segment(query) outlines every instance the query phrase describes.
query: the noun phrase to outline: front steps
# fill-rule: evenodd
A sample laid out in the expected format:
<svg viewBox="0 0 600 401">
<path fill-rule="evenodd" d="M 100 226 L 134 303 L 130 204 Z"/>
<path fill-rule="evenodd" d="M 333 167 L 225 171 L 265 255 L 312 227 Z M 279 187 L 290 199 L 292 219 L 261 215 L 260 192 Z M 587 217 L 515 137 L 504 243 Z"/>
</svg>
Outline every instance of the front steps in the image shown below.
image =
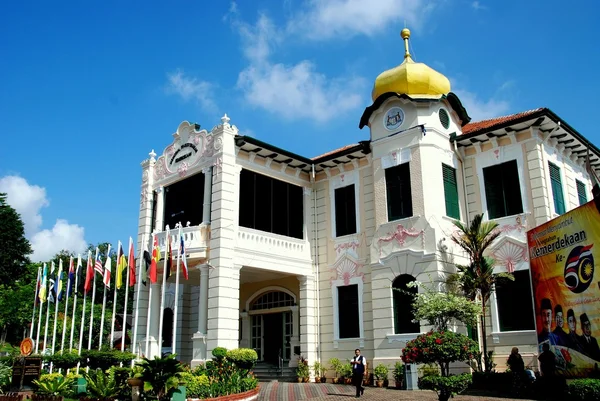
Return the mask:
<svg viewBox="0 0 600 401">
<path fill-rule="evenodd" d="M 284 364 L 284 367 L 280 370 L 277 365 L 265 362 L 258 362 L 253 370 L 255 377 L 261 382 L 267 382 L 276 380 L 280 382 L 293 382 L 297 381 L 296 368 L 286 366 L 288 363 Z"/>
</svg>

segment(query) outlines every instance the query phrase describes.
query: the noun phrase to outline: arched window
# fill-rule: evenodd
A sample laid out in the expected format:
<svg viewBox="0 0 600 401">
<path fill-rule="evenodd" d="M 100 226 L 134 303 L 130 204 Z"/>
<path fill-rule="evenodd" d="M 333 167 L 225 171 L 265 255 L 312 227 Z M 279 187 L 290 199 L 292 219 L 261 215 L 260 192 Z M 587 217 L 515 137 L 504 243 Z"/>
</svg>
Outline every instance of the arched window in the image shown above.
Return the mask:
<svg viewBox="0 0 600 401">
<path fill-rule="evenodd" d="M 174 324 L 174 311 L 170 308 L 165 308 L 164 311 L 163 321 L 162 340 L 162 347 L 172 347 L 173 322 Z"/>
<path fill-rule="evenodd" d="M 396 277 L 392 285 L 393 291 L 394 327 L 395 334 L 412 333 L 420 333 L 420 326 L 419 322 L 413 322 L 414 316 L 412 304 L 414 300 L 414 294 L 417 294 L 418 290 L 416 286 L 409 288 L 407 284 L 416 280 L 413 276 L 405 274 Z"/>
<path fill-rule="evenodd" d="M 293 306 L 295 302 L 292 296 L 282 291 L 271 291 L 262 295 L 255 300 L 252 304 L 250 310 L 261 310 L 275 308 L 280 307 Z"/>
</svg>

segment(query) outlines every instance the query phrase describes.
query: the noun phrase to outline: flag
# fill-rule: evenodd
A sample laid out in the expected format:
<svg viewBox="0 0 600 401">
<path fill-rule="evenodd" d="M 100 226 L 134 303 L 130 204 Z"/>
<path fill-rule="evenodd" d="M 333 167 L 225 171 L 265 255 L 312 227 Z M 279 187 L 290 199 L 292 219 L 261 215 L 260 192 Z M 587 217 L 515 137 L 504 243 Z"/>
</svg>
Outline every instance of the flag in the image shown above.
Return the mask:
<svg viewBox="0 0 600 401">
<path fill-rule="evenodd" d="M 168 279 L 171 275 L 172 270 L 173 266 L 172 250 L 171 241 L 171 237 L 169 234 L 167 242 L 167 253 L 166 258 L 167 256 L 166 270 L 165 275 L 166 273 L 166 279 Z"/>
<path fill-rule="evenodd" d="M 94 267 L 95 271 L 99 273 L 101 275 L 103 275 L 103 267 L 100 258 L 100 253 L 98 248 L 96 248 L 96 252 L 95 263 Z"/>
<path fill-rule="evenodd" d="M 134 286 L 136 283 L 135 259 L 134 248 L 132 239 L 130 236 L 129 245 L 128 258 L 128 262 L 130 271 L 129 276 L 130 276 L 129 285 L 130 286 Z"/>
<path fill-rule="evenodd" d="M 41 284 L 38 296 L 38 298 L 41 304 L 42 304 L 46 301 L 47 297 L 47 267 L 46 263 L 44 263 L 42 276 L 41 279 Z"/>
<path fill-rule="evenodd" d="M 84 294 L 87 294 L 92 288 L 92 283 L 95 275 L 94 268 L 92 263 L 91 252 L 92 251 L 88 250 L 88 254 L 86 270 L 86 274 L 84 288 Z"/>
<path fill-rule="evenodd" d="M 62 263 L 62 259 L 60 259 L 59 262 L 59 268 L 57 276 L 56 295 L 56 300 L 61 301 L 63 297 L 63 287 L 64 275 Z"/>
<path fill-rule="evenodd" d="M 117 255 L 116 288 L 119 289 L 122 287 L 123 283 L 123 274 L 125 270 L 127 267 L 127 263 L 126 258 L 123 252 L 122 243 L 121 245 L 120 240 L 118 245 L 119 247 Z"/>
<path fill-rule="evenodd" d="M 153 284 L 157 282 L 157 264 L 161 257 L 158 242 L 156 235 L 154 235 L 153 244 L 152 255 L 149 273 L 150 282 Z"/>
<path fill-rule="evenodd" d="M 143 285 L 146 286 L 147 284 L 147 278 L 148 272 L 152 262 L 152 259 L 148 250 L 144 250 L 143 253 L 143 258 L 142 269 L 140 272 L 140 281 L 141 279 Z"/>
<path fill-rule="evenodd" d="M 39 293 L 41 286 L 41 279 L 42 281 L 41 271 L 42 267 L 40 266 L 39 265 L 37 275 L 35 292 L 34 301 L 34 307 L 38 305 L 39 305 Z"/>
<path fill-rule="evenodd" d="M 104 271 L 104 279 L 103 281 L 106 287 L 110 289 L 111 272 L 111 268 L 112 260 L 110 254 L 110 243 L 108 246 L 107 254 Z"/>
<path fill-rule="evenodd" d="M 75 282 L 75 271 L 73 257 L 70 258 L 70 263 L 68 275 L 68 282 L 69 284 L 67 290 L 67 297 L 71 296 L 72 294 Z"/>
<path fill-rule="evenodd" d="M 54 294 L 55 290 L 55 275 L 54 270 L 55 272 L 55 266 L 53 261 L 51 264 L 51 268 L 49 278 L 48 300 L 48 302 L 53 303 L 55 302 Z"/>
<path fill-rule="evenodd" d="M 180 254 L 182 265 L 182 269 L 183 275 L 186 280 L 188 279 L 188 269 L 185 250 L 184 241 L 183 237 L 180 229 Z"/>
<path fill-rule="evenodd" d="M 75 292 L 78 293 L 82 293 L 84 285 L 84 283 L 82 279 L 82 265 L 81 256 L 79 253 L 78 256 L 76 270 L 75 274 L 78 287 L 79 288 L 75 288 Z"/>
</svg>

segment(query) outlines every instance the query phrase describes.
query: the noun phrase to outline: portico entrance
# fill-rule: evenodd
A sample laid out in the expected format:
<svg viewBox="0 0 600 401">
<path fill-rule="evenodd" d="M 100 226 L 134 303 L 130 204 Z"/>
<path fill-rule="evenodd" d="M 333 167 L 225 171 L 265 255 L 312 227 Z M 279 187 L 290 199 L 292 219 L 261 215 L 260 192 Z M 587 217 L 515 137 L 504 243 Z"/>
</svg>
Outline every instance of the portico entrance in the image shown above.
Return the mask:
<svg viewBox="0 0 600 401">
<path fill-rule="evenodd" d="M 250 319 L 250 347 L 256 350 L 259 360 L 270 363 L 278 364 L 280 358 L 285 362 L 290 360 L 292 353 L 292 343 L 294 343 L 294 335 L 296 335 L 294 328 L 294 315 L 297 314 L 297 308 L 293 294 L 282 291 L 265 289 L 267 290 L 251 301 L 248 314 Z"/>
</svg>

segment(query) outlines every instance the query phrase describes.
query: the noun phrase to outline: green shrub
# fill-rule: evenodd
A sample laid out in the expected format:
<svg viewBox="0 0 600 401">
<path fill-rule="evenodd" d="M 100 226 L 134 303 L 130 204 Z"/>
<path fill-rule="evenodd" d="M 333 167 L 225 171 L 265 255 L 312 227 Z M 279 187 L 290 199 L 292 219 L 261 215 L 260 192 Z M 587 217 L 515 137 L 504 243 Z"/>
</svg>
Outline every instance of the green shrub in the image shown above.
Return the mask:
<svg viewBox="0 0 600 401">
<path fill-rule="evenodd" d="M 459 375 L 441 376 L 436 376 L 432 375 L 423 377 L 419 379 L 418 385 L 420 389 L 434 390 L 438 395 L 438 401 L 446 401 L 458 394 L 467 389 L 471 383 L 472 379 L 471 374 L 467 373 L 464 373 Z"/>
<path fill-rule="evenodd" d="M 123 400 L 127 400 L 131 398 L 131 387 L 127 382 L 128 378 L 132 377 L 132 369 L 127 367 L 122 367 L 114 366 L 109 369 L 109 375 L 114 382 L 118 390 L 118 399 Z"/>
<path fill-rule="evenodd" d="M 6 392 L 10 388 L 12 377 L 12 366 L 4 363 L 0 363 L 0 394 Z"/>
<path fill-rule="evenodd" d="M 34 380 L 33 383 L 35 387 L 35 394 L 41 394 L 55 396 L 67 397 L 72 395 L 72 388 L 73 382 L 71 379 L 63 377 L 60 373 L 54 373 L 52 374 L 42 375 L 39 380 Z"/>
<path fill-rule="evenodd" d="M 227 349 L 223 347 L 217 347 L 211 351 L 213 356 L 216 360 L 220 360 L 226 357 L 227 355 Z"/>
<path fill-rule="evenodd" d="M 568 384 L 567 391 L 568 396 L 569 400 L 586 401 L 595 401 L 600 399 L 600 379 L 577 379 Z"/>
<path fill-rule="evenodd" d="M 238 368 L 249 370 L 253 368 L 258 359 L 258 356 L 255 350 L 246 348 L 239 348 L 227 351 L 226 356 L 229 360 L 233 362 Z"/>
<path fill-rule="evenodd" d="M 79 362 L 80 362 L 81 358 L 76 351 L 71 352 L 57 353 L 43 357 L 44 361 L 53 364 L 54 369 L 70 369 L 76 367 Z"/>
<path fill-rule="evenodd" d="M 132 360 L 136 358 L 136 355 L 128 352 L 123 352 L 116 350 L 84 350 L 82 353 L 82 362 L 81 366 L 86 366 L 92 369 L 100 369 L 104 371 L 108 370 L 110 367 L 119 365 L 122 363 L 127 366 Z"/>
<path fill-rule="evenodd" d="M 186 397 L 191 398 L 206 398 L 210 396 L 210 383 L 208 377 L 205 375 L 195 375 L 191 373 L 187 372 L 182 372 L 180 375 L 181 382 L 186 388 Z"/>
</svg>

